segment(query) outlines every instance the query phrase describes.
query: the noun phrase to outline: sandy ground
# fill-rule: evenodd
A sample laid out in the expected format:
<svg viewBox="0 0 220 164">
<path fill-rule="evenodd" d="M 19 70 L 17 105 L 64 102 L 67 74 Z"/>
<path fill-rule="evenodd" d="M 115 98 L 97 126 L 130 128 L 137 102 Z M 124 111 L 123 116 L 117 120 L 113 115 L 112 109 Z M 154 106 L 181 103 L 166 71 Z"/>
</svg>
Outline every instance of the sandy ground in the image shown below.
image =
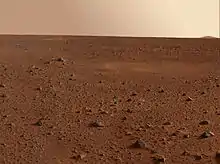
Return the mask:
<svg viewBox="0 0 220 164">
<path fill-rule="evenodd" d="M 0 36 L 0 159 L 1 164 L 109 164 L 152 164 L 156 163 L 179 164 L 213 164 L 215 160 L 220 159 L 220 153 L 215 154 L 220 148 L 220 60 L 219 56 L 220 44 L 219 39 L 195 39 L 137 38 L 79 37 L 24 36 Z"/>
</svg>

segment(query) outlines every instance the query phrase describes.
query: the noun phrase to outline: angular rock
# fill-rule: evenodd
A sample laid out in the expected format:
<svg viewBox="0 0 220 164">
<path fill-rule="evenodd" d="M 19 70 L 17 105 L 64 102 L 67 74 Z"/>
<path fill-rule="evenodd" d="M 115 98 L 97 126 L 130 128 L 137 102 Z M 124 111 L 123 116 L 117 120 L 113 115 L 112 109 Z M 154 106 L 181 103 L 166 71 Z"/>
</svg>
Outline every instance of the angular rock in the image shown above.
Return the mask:
<svg viewBox="0 0 220 164">
<path fill-rule="evenodd" d="M 138 148 L 142 149 L 146 148 L 146 144 L 143 140 L 139 139 L 134 143 L 133 143 L 131 147 L 134 148 Z"/>
<path fill-rule="evenodd" d="M 42 126 L 42 120 L 40 118 L 36 123 L 32 124 L 35 126 Z"/>
<path fill-rule="evenodd" d="M 198 154 L 194 155 L 193 156 L 196 161 L 197 160 L 201 160 L 202 159 L 202 155 Z"/>
<path fill-rule="evenodd" d="M 90 126 L 93 127 L 104 127 L 104 124 L 101 122 L 96 120 L 96 121 L 91 123 Z"/>
<path fill-rule="evenodd" d="M 202 139 L 207 138 L 214 136 L 214 133 L 208 130 L 209 131 L 205 131 L 205 132 L 201 134 L 200 138 Z"/>
<path fill-rule="evenodd" d="M 215 155 L 215 158 L 216 164 L 220 164 L 220 150 L 218 150 Z"/>
<path fill-rule="evenodd" d="M 208 125 L 209 123 L 209 121 L 205 120 L 202 121 L 198 124 L 201 125 Z"/>
<path fill-rule="evenodd" d="M 153 157 L 153 162 L 154 160 L 155 164 L 165 163 L 166 159 L 163 155 L 158 155 Z"/>
<path fill-rule="evenodd" d="M 7 86 L 4 84 L 0 84 L 1 89 L 2 88 L 5 88 Z"/>
<path fill-rule="evenodd" d="M 189 97 L 185 100 L 187 101 L 191 101 L 194 100 L 190 97 Z"/>
<path fill-rule="evenodd" d="M 168 121 L 169 122 L 166 122 L 162 125 L 172 125 L 172 123 Z"/>
</svg>

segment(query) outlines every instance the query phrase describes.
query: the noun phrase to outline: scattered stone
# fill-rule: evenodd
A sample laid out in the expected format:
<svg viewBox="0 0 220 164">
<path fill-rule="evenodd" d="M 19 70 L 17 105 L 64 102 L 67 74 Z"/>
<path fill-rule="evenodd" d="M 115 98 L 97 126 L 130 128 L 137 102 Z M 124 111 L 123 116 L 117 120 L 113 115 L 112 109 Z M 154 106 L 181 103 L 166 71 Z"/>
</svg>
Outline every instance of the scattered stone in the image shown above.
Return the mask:
<svg viewBox="0 0 220 164">
<path fill-rule="evenodd" d="M 103 123 L 99 121 L 96 121 L 92 123 L 89 125 L 92 127 L 104 127 L 104 124 Z"/>
<path fill-rule="evenodd" d="M 128 101 L 126 102 L 131 102 L 133 100 L 130 98 L 126 100 Z"/>
<path fill-rule="evenodd" d="M 132 135 L 133 133 L 129 131 L 127 132 L 126 133 L 127 137 L 128 135 Z"/>
<path fill-rule="evenodd" d="M 15 127 L 17 126 L 13 123 L 9 123 L 9 126 L 11 127 Z"/>
<path fill-rule="evenodd" d="M 103 114 L 109 114 L 109 112 L 104 110 L 100 110 L 100 113 Z"/>
<path fill-rule="evenodd" d="M 170 122 L 166 122 L 162 125 L 172 125 L 172 123 Z"/>
<path fill-rule="evenodd" d="M 160 155 L 157 155 L 153 157 L 153 162 L 154 160 L 155 164 L 165 163 L 166 159 L 164 156 Z"/>
<path fill-rule="evenodd" d="M 131 109 L 127 109 L 128 114 L 129 113 L 132 113 L 132 110 Z"/>
<path fill-rule="evenodd" d="M 76 155 L 71 158 L 77 160 L 82 160 L 88 155 L 84 154 L 78 154 L 80 155 Z"/>
<path fill-rule="evenodd" d="M 137 140 L 134 144 L 133 143 L 131 147 L 134 148 L 139 148 L 143 149 L 146 148 L 146 143 L 142 140 L 141 139 Z"/>
<path fill-rule="evenodd" d="M 203 95 L 207 93 L 204 91 L 200 93 Z"/>
<path fill-rule="evenodd" d="M 5 98 L 7 97 L 7 95 L 3 93 L 4 94 L 0 94 L 0 97 Z"/>
<path fill-rule="evenodd" d="M 164 93 L 165 92 L 162 88 L 159 92 L 160 93 Z"/>
<path fill-rule="evenodd" d="M 191 136 L 189 134 L 185 134 L 184 133 L 183 138 L 189 138 Z"/>
<path fill-rule="evenodd" d="M 113 103 L 116 104 L 118 103 L 118 99 L 115 95 L 113 98 Z"/>
<path fill-rule="evenodd" d="M 121 119 L 123 120 L 127 120 L 127 117 L 126 116 Z"/>
<path fill-rule="evenodd" d="M 185 150 L 182 154 L 184 156 L 190 156 L 190 152 L 189 152 Z"/>
<path fill-rule="evenodd" d="M 7 86 L 4 84 L 0 84 L 1 89 L 2 88 L 5 88 Z"/>
<path fill-rule="evenodd" d="M 41 91 L 42 91 L 42 87 L 37 87 L 36 90 Z"/>
<path fill-rule="evenodd" d="M 198 124 L 201 125 L 208 125 L 209 123 L 209 121 L 205 120 L 202 121 Z"/>
<path fill-rule="evenodd" d="M 138 94 L 136 93 L 132 93 L 131 96 L 136 96 Z"/>
<path fill-rule="evenodd" d="M 35 126 L 42 126 L 42 119 L 39 119 L 36 123 L 32 124 Z"/>
<path fill-rule="evenodd" d="M 61 57 L 60 57 L 56 59 L 56 61 L 61 62 L 65 62 L 65 59 Z"/>
<path fill-rule="evenodd" d="M 20 44 L 16 44 L 16 47 L 19 48 L 22 46 Z"/>
<path fill-rule="evenodd" d="M 82 112 L 79 110 L 77 110 L 76 113 L 80 114 Z"/>
<path fill-rule="evenodd" d="M 193 156 L 196 161 L 197 160 L 201 160 L 202 159 L 202 155 L 198 154 L 194 155 Z"/>
<path fill-rule="evenodd" d="M 194 100 L 190 97 L 189 97 L 185 100 L 187 101 L 191 101 Z"/>
<path fill-rule="evenodd" d="M 218 150 L 215 155 L 215 158 L 216 164 L 220 164 L 220 150 Z"/>
<path fill-rule="evenodd" d="M 209 131 L 205 131 L 205 132 L 201 134 L 200 138 L 202 139 L 207 138 L 214 136 L 214 133 L 208 130 Z"/>
<path fill-rule="evenodd" d="M 182 96 L 186 96 L 186 93 L 183 93 Z"/>
</svg>

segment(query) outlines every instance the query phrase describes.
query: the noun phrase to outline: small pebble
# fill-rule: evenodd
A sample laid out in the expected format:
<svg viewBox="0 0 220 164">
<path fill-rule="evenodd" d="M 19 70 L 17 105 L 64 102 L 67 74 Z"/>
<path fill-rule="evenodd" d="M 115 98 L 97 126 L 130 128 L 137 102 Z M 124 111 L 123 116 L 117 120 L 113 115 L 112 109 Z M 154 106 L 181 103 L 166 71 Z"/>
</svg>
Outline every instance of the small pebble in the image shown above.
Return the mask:
<svg viewBox="0 0 220 164">
<path fill-rule="evenodd" d="M 216 153 L 215 157 L 220 159 L 220 151 L 219 149 Z"/>
<path fill-rule="evenodd" d="M 153 162 L 154 160 L 155 164 L 165 163 L 166 159 L 165 157 L 161 155 L 158 155 L 153 157 Z"/>
<path fill-rule="evenodd" d="M 42 87 L 37 87 L 36 90 L 41 91 L 42 91 Z"/>
<path fill-rule="evenodd" d="M 2 88 L 5 88 L 7 86 L 4 84 L 0 84 L 1 89 Z"/>
<path fill-rule="evenodd" d="M 188 134 L 184 134 L 183 137 L 185 138 L 189 138 L 191 136 Z"/>
<path fill-rule="evenodd" d="M 202 159 L 202 155 L 197 154 L 193 156 L 195 160 L 201 160 Z"/>
<path fill-rule="evenodd" d="M 131 96 L 136 96 L 137 94 L 136 93 L 132 93 Z"/>
<path fill-rule="evenodd" d="M 80 155 L 73 156 L 72 159 L 79 160 L 83 160 L 86 156 L 86 154 L 78 154 Z"/>
<path fill-rule="evenodd" d="M 104 124 L 103 123 L 99 121 L 96 121 L 92 123 L 89 125 L 92 127 L 104 127 Z"/>
<path fill-rule="evenodd" d="M 172 125 L 172 123 L 170 122 L 166 122 L 162 125 Z"/>
<path fill-rule="evenodd" d="M 159 92 L 160 93 L 164 93 L 165 92 L 162 88 Z"/>
<path fill-rule="evenodd" d="M 218 150 L 215 155 L 215 158 L 216 164 L 220 164 L 220 150 Z"/>
<path fill-rule="evenodd" d="M 202 121 L 198 124 L 201 125 L 208 125 L 209 123 L 209 121 L 205 120 Z"/>
<path fill-rule="evenodd" d="M 127 132 L 126 133 L 127 137 L 128 135 L 132 135 L 133 133 L 129 131 Z"/>
<path fill-rule="evenodd" d="M 64 60 L 61 56 L 60 58 L 57 58 L 56 61 L 61 62 L 65 62 L 65 58 Z"/>
<path fill-rule="evenodd" d="M 205 139 L 203 138 L 208 138 L 214 136 L 214 133 L 210 131 L 205 131 L 205 132 L 201 134 L 200 138 Z"/>
<path fill-rule="evenodd" d="M 189 97 L 185 100 L 187 101 L 191 101 L 194 100 L 190 97 Z"/>
<path fill-rule="evenodd" d="M 140 139 L 138 140 L 133 144 L 132 145 L 133 148 L 143 148 L 141 149 L 146 148 L 146 143 L 142 140 Z"/>
<path fill-rule="evenodd" d="M 42 122 L 41 119 L 39 120 L 35 123 L 32 125 L 38 126 L 42 126 Z"/>
<path fill-rule="evenodd" d="M 200 93 L 203 95 L 207 93 L 204 91 Z"/>
<path fill-rule="evenodd" d="M 127 109 L 128 114 L 129 113 L 132 113 L 132 110 L 131 109 Z"/>
<path fill-rule="evenodd" d="M 7 95 L 3 93 L 4 94 L 0 94 L 0 97 L 5 98 L 7 97 Z"/>
</svg>

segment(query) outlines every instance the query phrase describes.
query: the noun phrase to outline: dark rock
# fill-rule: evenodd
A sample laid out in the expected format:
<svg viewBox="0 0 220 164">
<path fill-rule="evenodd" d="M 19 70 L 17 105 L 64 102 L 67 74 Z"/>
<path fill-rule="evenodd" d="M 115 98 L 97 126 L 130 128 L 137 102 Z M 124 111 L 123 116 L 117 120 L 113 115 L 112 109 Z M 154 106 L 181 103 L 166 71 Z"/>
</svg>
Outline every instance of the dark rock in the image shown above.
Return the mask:
<svg viewBox="0 0 220 164">
<path fill-rule="evenodd" d="M 202 121 L 198 124 L 201 125 L 208 125 L 209 123 L 209 121 L 205 120 Z"/>
<path fill-rule="evenodd" d="M 121 119 L 123 120 L 127 120 L 127 117 L 126 116 Z"/>
<path fill-rule="evenodd" d="M 104 127 L 104 124 L 103 123 L 99 121 L 96 121 L 92 123 L 89 125 L 92 127 Z"/>
<path fill-rule="evenodd" d="M 127 132 L 126 133 L 127 137 L 128 135 L 132 135 L 133 133 L 129 131 Z"/>
<path fill-rule="evenodd" d="M 126 102 L 131 102 L 133 100 L 130 98 L 126 100 L 128 101 Z"/>
<path fill-rule="evenodd" d="M 32 124 L 35 126 L 42 126 L 42 120 L 40 118 L 36 123 Z"/>
<path fill-rule="evenodd" d="M 204 91 L 200 93 L 203 95 L 207 93 Z"/>
<path fill-rule="evenodd" d="M 1 89 L 2 88 L 5 88 L 7 86 L 4 84 L 0 84 Z"/>
<path fill-rule="evenodd" d="M 7 95 L 3 93 L 4 94 L 0 94 L 0 97 L 5 98 L 7 97 Z"/>
<path fill-rule="evenodd" d="M 66 60 L 61 57 L 60 57 L 56 59 L 56 61 L 61 62 L 66 62 L 64 61 Z"/>
<path fill-rule="evenodd" d="M 197 154 L 192 156 L 195 158 L 193 159 L 197 160 L 201 160 L 202 159 L 202 155 Z"/>
<path fill-rule="evenodd" d="M 166 159 L 165 157 L 161 155 L 156 155 L 158 156 L 154 156 L 153 159 L 154 163 L 156 164 L 165 163 Z"/>
<path fill-rule="evenodd" d="M 132 93 L 131 96 L 136 96 L 137 94 L 136 93 Z"/>
<path fill-rule="evenodd" d="M 162 88 L 159 92 L 160 93 L 164 93 L 165 92 Z"/>
<path fill-rule="evenodd" d="M 132 110 L 131 109 L 127 109 L 128 114 L 129 113 L 132 113 Z"/>
<path fill-rule="evenodd" d="M 131 147 L 134 148 L 139 148 L 143 149 L 146 148 L 146 143 L 142 140 L 141 139 L 137 140 L 134 144 L 133 143 Z"/>
<path fill-rule="evenodd" d="M 36 90 L 41 91 L 42 91 L 42 87 L 37 87 Z"/>
<path fill-rule="evenodd" d="M 220 150 L 218 150 L 215 155 L 215 158 L 216 164 L 220 164 Z"/>
<path fill-rule="evenodd" d="M 220 159 L 220 151 L 219 149 L 216 153 L 215 157 Z"/>
<path fill-rule="evenodd" d="M 172 123 L 170 122 L 166 122 L 162 125 L 172 125 Z"/>
<path fill-rule="evenodd" d="M 190 97 L 189 97 L 185 100 L 187 101 L 191 101 L 194 100 Z"/>
<path fill-rule="evenodd" d="M 184 133 L 183 138 L 189 138 L 191 136 L 189 134 L 185 134 Z"/>
<path fill-rule="evenodd" d="M 80 155 L 76 155 L 70 158 L 77 160 L 82 160 L 88 155 L 84 154 L 78 154 Z"/>
<path fill-rule="evenodd" d="M 201 134 L 200 138 L 202 139 L 207 138 L 214 136 L 214 133 L 208 130 L 209 131 L 205 131 L 205 132 Z"/>
</svg>

